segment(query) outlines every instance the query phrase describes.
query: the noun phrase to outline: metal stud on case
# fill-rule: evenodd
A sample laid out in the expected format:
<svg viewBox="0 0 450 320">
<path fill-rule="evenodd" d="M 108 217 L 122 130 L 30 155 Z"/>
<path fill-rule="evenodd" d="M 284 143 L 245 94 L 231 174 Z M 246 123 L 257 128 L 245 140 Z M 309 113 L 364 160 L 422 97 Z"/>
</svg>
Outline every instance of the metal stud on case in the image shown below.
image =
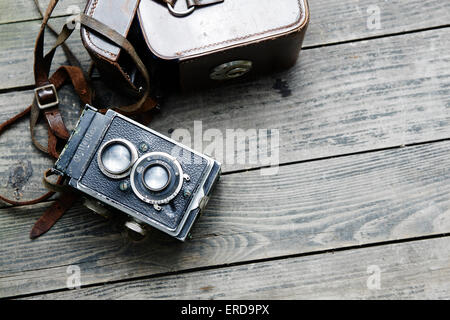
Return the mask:
<svg viewBox="0 0 450 320">
<path fill-rule="evenodd" d="M 214 68 L 210 75 L 211 79 L 220 81 L 238 78 L 248 73 L 251 69 L 253 65 L 252 61 L 244 60 L 235 60 L 237 61 L 228 62 L 220 65 Z"/>
</svg>

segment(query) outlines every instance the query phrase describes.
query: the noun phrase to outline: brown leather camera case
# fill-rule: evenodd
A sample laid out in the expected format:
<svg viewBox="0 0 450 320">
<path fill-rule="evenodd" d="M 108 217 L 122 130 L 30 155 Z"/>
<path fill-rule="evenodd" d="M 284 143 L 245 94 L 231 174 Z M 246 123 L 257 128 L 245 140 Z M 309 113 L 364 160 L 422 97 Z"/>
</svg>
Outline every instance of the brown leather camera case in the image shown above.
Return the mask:
<svg viewBox="0 0 450 320">
<path fill-rule="evenodd" d="M 85 13 L 104 23 L 129 39 L 137 49 L 139 55 L 155 78 L 161 81 L 163 87 L 172 87 L 179 86 L 184 90 L 188 90 L 214 86 L 245 77 L 281 70 L 292 66 L 297 60 L 309 19 L 307 0 L 188 0 L 187 3 L 201 3 L 187 16 L 176 16 L 168 9 L 179 10 L 186 0 L 179 0 L 175 8 L 173 0 L 89 0 Z M 119 47 L 106 41 L 102 37 L 82 28 L 81 33 L 83 41 L 101 73 L 121 87 L 136 90 L 138 81 L 132 66 Z"/>
</svg>

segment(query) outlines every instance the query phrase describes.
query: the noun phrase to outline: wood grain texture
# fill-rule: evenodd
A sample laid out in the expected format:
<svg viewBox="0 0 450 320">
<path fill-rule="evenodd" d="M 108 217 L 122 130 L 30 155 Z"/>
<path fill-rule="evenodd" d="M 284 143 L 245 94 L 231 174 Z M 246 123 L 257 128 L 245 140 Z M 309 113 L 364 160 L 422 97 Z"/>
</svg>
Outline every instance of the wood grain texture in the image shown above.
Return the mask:
<svg viewBox="0 0 450 320">
<path fill-rule="evenodd" d="M 341 42 L 415 30 L 430 28 L 443 25 L 448 25 L 450 20 L 450 4 L 443 1 L 428 1 L 424 2 L 419 0 L 406 1 L 400 0 L 385 1 L 381 0 L 346 0 L 340 1 L 318 0 L 309 0 L 311 11 L 311 21 L 307 36 L 305 40 L 305 46 L 316 46 L 328 43 L 334 43 Z M 374 18 L 379 12 L 379 26 L 373 26 Z"/>
<path fill-rule="evenodd" d="M 346 41 L 388 34 L 435 27 L 449 24 L 450 18 L 450 5 L 447 1 L 433 0 L 427 0 L 426 4 L 421 0 L 392 0 L 388 1 L 378 0 L 342 0 L 338 1 L 320 0 L 309 0 L 311 15 L 311 21 L 306 39 L 305 38 L 304 46 L 313 46 Z M 35 19 L 39 19 L 39 14 L 34 8 L 33 0 L 5 0 L 0 3 L 0 24 Z M 83 11 L 87 0 L 66 0 L 59 3 L 54 12 L 54 16 L 67 15 L 72 14 L 75 5 Z M 380 23 L 379 29 L 371 26 L 371 15 L 379 9 Z M 48 0 L 40 0 L 43 7 L 47 5 Z"/>
<path fill-rule="evenodd" d="M 154 231 L 145 242 L 136 243 L 127 238 L 120 220 L 106 221 L 90 213 L 79 204 L 63 217 L 47 235 L 34 241 L 28 239 L 29 229 L 50 203 L 29 207 L 0 209 L 0 298 L 66 288 L 67 266 L 76 264 L 81 268 L 83 285 L 130 279 L 199 268 L 251 262 L 256 260 L 450 232 L 449 163 L 450 141 L 418 146 L 282 166 L 276 176 L 261 176 L 258 170 L 225 175 L 203 216 L 193 229 L 193 240 L 183 244 Z M 289 71 L 257 80 L 206 92 L 172 97 L 151 126 L 165 134 L 177 128 L 192 129 L 194 120 L 202 120 L 204 129 L 278 129 L 280 133 L 280 163 L 288 163 L 449 138 L 450 76 L 449 32 L 446 28 L 379 39 L 322 47 L 327 44 L 434 27 L 449 24 L 450 4 L 444 1 L 396 1 L 346 0 L 335 2 L 311 0 L 312 18 L 305 45 L 313 48 L 303 51 L 299 63 Z M 365 266 L 356 265 L 361 261 L 375 264 L 374 255 L 381 256 L 392 288 L 377 293 L 377 297 L 448 297 L 448 246 L 418 243 L 410 247 L 388 246 L 385 254 L 377 250 L 340 252 L 336 256 L 324 255 L 323 270 L 318 257 L 299 258 L 207 271 L 204 280 L 223 279 L 220 275 L 229 275 L 230 283 L 243 282 L 251 271 L 260 268 L 272 276 L 250 288 L 251 293 L 260 292 L 262 297 L 276 294 L 280 297 L 304 297 L 298 289 L 306 286 L 305 294 L 334 297 L 351 280 L 348 297 L 373 297 L 359 283 L 366 280 Z M 16 6 L 16 10 L 0 8 L 0 90 L 9 91 L 32 84 L 32 59 L 34 42 L 40 23 L 31 11 L 18 10 L 28 6 L 24 0 L 13 3 L 8 0 L 1 3 Z M 51 163 L 30 146 L 27 122 L 22 122 L 0 138 L 0 191 L 26 198 L 39 194 L 41 174 Z M 190 286 L 184 293 L 194 296 L 223 297 L 224 292 L 239 297 L 247 294 L 241 283 L 235 289 L 205 284 L 192 275 L 164 277 L 173 286 L 186 280 Z M 31 100 L 31 91 L 0 93 L 1 121 L 24 108 Z M 92 288 L 84 293 L 88 298 L 114 296 L 114 289 L 118 298 L 147 297 L 148 292 L 131 281 L 129 297 L 120 286 Z M 65 116 L 74 122 L 79 102 L 67 89 L 62 95 Z M 381 29 L 372 30 L 367 26 L 368 6 L 380 7 Z M 86 67 L 90 60 L 76 35 L 69 43 Z M 276 268 L 286 269 L 289 275 L 297 273 L 296 282 L 280 288 L 275 286 L 288 278 L 277 278 Z M 300 276 L 312 271 L 329 279 L 328 286 Z M 225 164 L 225 172 L 261 166 Z M 59 52 L 54 62 L 56 67 L 66 59 Z M 102 106 L 111 100 L 108 93 L 102 93 Z M 61 25 L 67 17 L 52 19 L 53 24 Z M 331 269 L 336 264 L 343 272 L 337 274 Z M 158 298 L 168 294 L 163 285 Z M 40 130 L 40 139 L 45 139 L 44 131 Z M 241 143 L 237 151 L 247 148 Z M 148 280 L 151 286 L 159 280 Z"/>
<path fill-rule="evenodd" d="M 226 136 L 226 129 L 277 129 L 280 134 L 279 154 L 281 163 L 310 159 L 432 140 L 450 137 L 450 52 L 448 48 L 450 41 L 450 34 L 447 29 L 442 29 L 400 36 L 334 46 L 304 51 L 298 64 L 290 71 L 255 81 L 190 95 L 172 96 L 152 126 L 159 131 L 186 127 L 193 134 L 194 120 L 203 120 L 203 130 L 218 128 Z M 245 169 L 252 166 L 248 163 L 241 165 L 230 165 L 224 162 L 225 170 Z M 282 94 L 276 87 L 280 80 L 291 94 Z M 249 146 L 241 143 L 236 152 L 244 153 Z M 249 139 L 255 141 L 257 137 L 253 136 Z"/>
<path fill-rule="evenodd" d="M 41 25 L 40 20 L 34 20 L 18 23 L 6 24 L 0 25 L 0 70 L 2 77 L 0 89 L 11 89 L 23 86 L 34 86 L 33 66 L 35 41 Z M 78 30 L 75 30 L 73 34 L 67 42 L 86 70 L 89 65 L 90 59 L 82 44 Z M 56 70 L 56 68 L 63 64 L 67 64 L 64 54 L 62 50 L 57 50 L 53 63 L 52 71 Z M 58 18 L 50 20 L 56 30 L 60 30 L 62 26 L 65 22 L 67 18 Z M 52 47 L 56 39 L 48 32 L 46 32 L 45 40 L 47 51 Z"/>
<path fill-rule="evenodd" d="M 243 83 L 205 92 L 172 96 L 150 126 L 168 136 L 173 129 L 186 128 L 193 135 L 194 121 L 202 120 L 203 132 L 209 129 L 217 129 L 226 137 L 226 129 L 277 129 L 280 135 L 279 162 L 286 163 L 441 139 L 450 138 L 450 69 L 449 32 L 445 29 L 395 37 L 315 49 L 305 51 L 299 64 L 290 71 L 248 83 Z M 21 193 L 25 196 L 46 191 L 40 185 L 42 169 L 51 165 L 51 161 L 43 160 L 41 155 L 32 148 L 25 121 L 2 137 L 4 152 L 0 153 L 0 179 L 2 192 L 12 195 L 17 189 L 6 183 L 19 158 L 30 160 L 33 174 L 29 179 L 32 183 L 32 188 Z M 32 95 L 31 91 L 9 93 L 0 95 L 1 120 L 6 119 L 29 103 Z M 62 108 L 72 122 L 77 118 L 79 100 L 68 89 L 60 94 L 63 101 Z M 224 172 L 261 166 L 261 162 L 239 164 L 224 161 Z M 115 105 L 108 89 L 97 89 L 101 98 L 98 106 Z M 292 94 L 284 98 L 273 86 L 278 79 L 284 79 Z M 237 145 L 235 153 L 247 154 L 248 145 L 244 142 Z M 14 138 L 18 132 L 22 132 L 17 142 Z M 205 140 L 203 146 L 210 144 Z"/>
<path fill-rule="evenodd" d="M 39 197 L 47 191 L 42 183 L 43 174 L 45 170 L 53 166 L 54 159 L 36 149 L 32 143 L 29 128 L 29 116 L 12 126 L 0 136 L 0 193 L 8 198 L 18 200 L 27 200 Z M 0 108 L 2 111 L 0 115 L 0 122 L 5 121 L 24 109 L 30 104 L 33 94 L 32 90 L 23 92 L 11 92 L 0 95 Z M 60 101 L 64 107 L 60 108 L 68 128 L 72 129 L 75 125 L 80 109 L 80 100 L 69 86 L 60 91 Z M 42 120 L 36 128 L 36 135 L 41 144 L 47 145 L 47 130 Z M 4 207 L 6 205 L 1 202 L 0 207 Z"/>
<path fill-rule="evenodd" d="M 259 170 L 224 176 L 213 195 L 205 213 L 194 227 L 192 239 L 184 244 L 155 231 L 144 242 L 134 243 L 122 232 L 119 223 L 106 221 L 76 206 L 61 219 L 47 235 L 34 241 L 27 239 L 30 227 L 46 205 L 0 210 L 0 296 L 10 296 L 66 288 L 67 265 L 78 265 L 83 271 L 83 284 L 85 285 L 210 266 L 215 266 L 372 243 L 450 232 L 450 141 L 419 146 L 284 166 L 276 176 L 261 176 Z"/>
<path fill-rule="evenodd" d="M 226 299 L 405 299 L 450 299 L 450 238 L 442 238 L 366 248 L 258 263 L 162 277 L 79 289 L 31 297 L 31 299 L 191 299 L 215 300 Z M 378 289 L 370 279 L 375 277 L 374 272 L 380 272 L 380 285 Z"/>
<path fill-rule="evenodd" d="M 0 2 L 0 24 L 11 23 L 23 21 L 40 19 L 41 17 L 34 3 L 34 0 L 4 0 Z M 59 2 L 54 11 L 52 16 L 54 17 L 71 15 L 79 13 L 83 11 L 87 2 L 86 0 L 65 0 Z M 41 6 L 44 10 L 48 7 L 49 0 L 38 0 Z"/>
<path fill-rule="evenodd" d="M 422 0 L 405 1 L 401 0 L 390 1 L 374 0 L 345 0 L 339 1 L 311 0 L 311 22 L 303 46 L 316 46 L 395 33 L 447 25 L 450 20 L 450 3 L 446 1 L 432 0 L 424 4 Z M 0 85 L 0 89 L 13 88 L 18 86 L 33 85 L 32 70 L 32 54 L 36 35 L 40 26 L 39 20 L 0 25 L 0 73 L 4 75 Z M 79 32 L 76 31 L 69 41 L 70 46 L 86 67 L 89 57 L 79 39 Z M 379 7 L 381 20 L 380 29 L 369 29 L 367 23 L 371 13 L 366 10 Z M 67 18 L 51 19 L 57 30 Z M 60 50 L 55 59 L 55 65 L 63 64 L 64 60 Z M 17 15 L 21 12 L 32 12 L 36 10 L 17 10 Z M 16 2 L 9 0 L 10 6 L 14 7 Z M 83 9 L 85 1 L 81 1 L 81 6 Z M 26 5 L 18 1 L 19 6 Z M 33 0 L 28 0 L 30 7 Z M 62 8 L 73 4 L 70 2 Z M 14 10 L 4 10 L 9 13 Z M 327 58 L 324 62 L 329 62 Z"/>
</svg>

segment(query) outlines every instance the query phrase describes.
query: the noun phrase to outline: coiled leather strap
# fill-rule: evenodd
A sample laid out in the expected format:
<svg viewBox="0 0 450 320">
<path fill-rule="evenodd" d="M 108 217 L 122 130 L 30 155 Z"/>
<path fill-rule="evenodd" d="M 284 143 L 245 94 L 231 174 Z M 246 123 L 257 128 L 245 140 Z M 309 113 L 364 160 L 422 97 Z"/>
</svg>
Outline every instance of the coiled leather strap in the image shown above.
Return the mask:
<svg viewBox="0 0 450 320">
<path fill-rule="evenodd" d="M 26 109 L 0 125 L 0 134 L 4 132 L 10 125 L 30 114 L 30 132 L 33 143 L 38 149 L 54 158 L 60 157 L 56 147 L 58 140 L 68 140 L 69 134 L 58 108 L 59 102 L 57 90 L 69 81 L 84 104 L 92 104 L 93 92 L 91 88 L 89 78 L 82 70 L 78 61 L 65 43 L 74 30 L 72 22 L 66 23 L 59 35 L 48 25 L 48 21 L 59 0 L 51 0 L 44 14 L 40 8 L 39 3 L 35 0 L 36 5 L 41 13 L 43 20 L 36 42 L 34 53 L 34 73 L 36 88 L 32 104 Z M 78 20 L 84 26 L 108 39 L 124 49 L 134 61 L 145 81 L 145 87 L 139 100 L 131 105 L 113 108 L 118 112 L 128 115 L 148 111 L 156 106 L 157 102 L 149 97 L 150 79 L 146 68 L 128 40 L 104 24 L 88 16 L 81 14 Z M 54 224 L 73 203 L 78 196 L 63 186 L 64 178 L 60 176 L 55 183 L 50 183 L 48 179 L 48 171 L 44 177 L 44 185 L 52 190 L 37 198 L 27 201 L 16 201 L 0 195 L 0 200 L 12 205 L 31 205 L 47 200 L 57 192 L 64 191 L 61 196 L 44 214 L 35 224 L 30 234 L 30 238 L 36 238 L 50 229 Z M 56 50 L 60 45 L 62 47 L 71 65 L 58 68 L 55 73 L 49 76 L 51 64 Z M 46 147 L 35 139 L 35 127 L 40 117 L 45 117 L 48 130 L 48 142 Z M 56 42 L 48 53 L 44 56 L 44 32 L 47 28 L 57 36 Z M 106 108 L 99 111 L 106 112 Z"/>
</svg>

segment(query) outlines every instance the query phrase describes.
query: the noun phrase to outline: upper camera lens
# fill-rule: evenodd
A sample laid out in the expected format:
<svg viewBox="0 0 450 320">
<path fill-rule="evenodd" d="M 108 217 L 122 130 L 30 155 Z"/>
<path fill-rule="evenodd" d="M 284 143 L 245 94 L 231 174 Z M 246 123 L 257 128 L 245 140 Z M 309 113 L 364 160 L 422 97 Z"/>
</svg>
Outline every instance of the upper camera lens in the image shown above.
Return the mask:
<svg viewBox="0 0 450 320">
<path fill-rule="evenodd" d="M 163 166 L 157 164 L 151 166 L 146 169 L 143 175 L 143 180 L 147 188 L 148 188 L 152 191 L 160 191 L 164 189 L 169 183 L 170 177 L 169 171 Z"/>
<path fill-rule="evenodd" d="M 113 174 L 119 174 L 125 171 L 130 167 L 132 160 L 132 156 L 131 152 L 124 144 L 118 143 L 112 143 L 106 147 L 103 151 L 101 156 L 101 160 L 103 165 L 107 171 Z"/>
</svg>

